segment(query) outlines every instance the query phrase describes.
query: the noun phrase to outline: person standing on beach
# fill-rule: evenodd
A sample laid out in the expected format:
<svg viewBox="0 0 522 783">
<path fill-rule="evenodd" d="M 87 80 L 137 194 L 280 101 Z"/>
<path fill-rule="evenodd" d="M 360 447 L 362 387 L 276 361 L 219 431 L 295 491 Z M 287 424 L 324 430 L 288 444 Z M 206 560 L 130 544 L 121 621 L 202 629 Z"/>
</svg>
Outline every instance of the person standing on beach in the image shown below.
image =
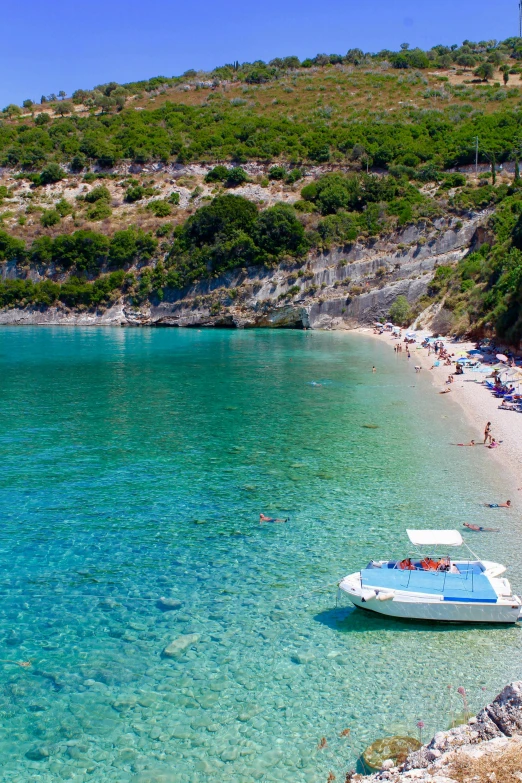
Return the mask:
<svg viewBox="0 0 522 783">
<path fill-rule="evenodd" d="M 489 440 L 487 439 L 491 440 L 491 422 L 487 422 L 484 432 L 484 445 Z"/>
<path fill-rule="evenodd" d="M 376 368 L 374 365 L 372 368 L 372 373 L 376 373 Z"/>
</svg>

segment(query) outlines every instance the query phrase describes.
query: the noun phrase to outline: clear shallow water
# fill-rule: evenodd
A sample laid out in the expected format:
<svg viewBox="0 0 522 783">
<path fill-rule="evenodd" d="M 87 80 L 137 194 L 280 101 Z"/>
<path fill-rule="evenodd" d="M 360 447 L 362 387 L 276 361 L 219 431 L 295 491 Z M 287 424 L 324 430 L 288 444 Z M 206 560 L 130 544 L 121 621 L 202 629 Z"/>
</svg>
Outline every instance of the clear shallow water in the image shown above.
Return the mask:
<svg viewBox="0 0 522 783">
<path fill-rule="evenodd" d="M 479 503 L 505 496 L 485 450 L 459 450 L 448 445 L 472 435 L 454 406 L 385 346 L 359 336 L 334 333 L 0 328 L 0 543 L 0 659 L 32 661 L 30 670 L 0 663 L 0 779 L 7 781 L 136 781 L 140 783 L 198 783 L 212 778 L 240 783 L 258 780 L 314 783 L 332 772 L 339 778 L 371 741 L 389 733 L 416 734 L 417 720 L 425 722 L 424 737 L 447 725 L 460 697 L 449 703 L 447 686 L 465 686 L 473 709 L 486 701 L 510 679 L 519 676 L 520 629 L 429 626 L 389 621 L 336 605 L 335 586 L 320 590 L 374 557 L 406 554 L 406 526 L 459 526 L 464 519 L 499 524 L 505 535 L 467 536 L 482 556 L 508 563 L 513 587 L 522 590 L 520 513 L 487 512 Z M 178 659 L 161 658 L 163 647 L 180 635 L 195 633 L 200 640 Z M 288 524 L 258 526 L 259 512 L 291 517 Z M 161 595 L 181 600 L 181 609 L 164 613 L 156 604 Z M 327 749 L 316 749 L 322 736 L 328 739 Z M 50 754 L 36 760 L 35 748 Z M 338 736 L 350 727 L 349 739 Z"/>
</svg>

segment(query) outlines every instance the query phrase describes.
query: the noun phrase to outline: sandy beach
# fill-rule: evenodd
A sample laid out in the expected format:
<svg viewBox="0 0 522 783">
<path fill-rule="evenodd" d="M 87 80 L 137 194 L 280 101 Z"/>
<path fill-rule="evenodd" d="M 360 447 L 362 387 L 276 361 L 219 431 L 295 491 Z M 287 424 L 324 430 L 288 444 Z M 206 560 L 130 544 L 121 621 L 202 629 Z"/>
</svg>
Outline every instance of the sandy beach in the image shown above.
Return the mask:
<svg viewBox="0 0 522 783">
<path fill-rule="evenodd" d="M 463 375 L 457 376 L 451 386 L 451 392 L 444 397 L 450 405 L 459 405 L 469 425 L 469 440 L 474 439 L 478 448 L 483 448 L 484 430 L 487 422 L 491 422 L 491 431 L 495 439 L 502 442 L 499 448 L 489 450 L 493 463 L 502 470 L 506 484 L 506 491 L 511 493 L 511 499 L 519 510 L 522 501 L 522 459 L 522 413 L 499 409 L 500 401 L 483 384 L 486 374 L 474 373 L 469 369 L 465 369 Z M 435 394 L 450 387 L 445 383 L 449 375 L 454 372 L 454 365 L 434 367 L 435 354 L 428 355 L 428 350 L 418 344 L 410 346 L 411 359 L 407 360 L 406 353 L 403 352 L 405 371 L 415 375 L 415 366 L 422 366 L 421 373 L 430 373 Z M 359 332 L 389 345 L 391 351 L 400 340 L 392 337 L 391 333 L 386 332 L 382 335 L 375 334 L 373 329 L 359 328 Z M 443 340 L 451 353 L 459 354 L 475 347 L 474 343 L 461 341 L 453 343 L 448 339 Z"/>
</svg>

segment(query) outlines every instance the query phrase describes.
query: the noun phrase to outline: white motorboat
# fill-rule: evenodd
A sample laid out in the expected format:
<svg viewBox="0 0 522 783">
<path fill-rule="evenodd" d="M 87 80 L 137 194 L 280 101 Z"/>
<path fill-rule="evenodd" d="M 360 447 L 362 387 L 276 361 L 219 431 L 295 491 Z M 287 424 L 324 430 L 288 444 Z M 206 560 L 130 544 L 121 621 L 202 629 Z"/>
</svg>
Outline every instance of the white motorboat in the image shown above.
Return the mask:
<svg viewBox="0 0 522 783">
<path fill-rule="evenodd" d="M 408 530 L 407 534 L 412 544 L 417 548 L 417 554 L 402 561 L 386 560 L 372 561 L 363 569 L 344 578 L 339 584 L 339 590 L 347 594 L 354 605 L 383 615 L 399 618 L 449 622 L 488 623 L 516 623 L 522 613 L 522 603 L 520 598 L 512 593 L 509 581 L 501 576 L 506 570 L 504 565 L 484 560 L 478 560 L 472 551 L 473 559 L 453 559 L 448 556 L 424 556 L 418 552 L 419 547 L 428 547 L 431 553 L 436 549 L 461 546 L 465 543 L 457 530 Z"/>
</svg>

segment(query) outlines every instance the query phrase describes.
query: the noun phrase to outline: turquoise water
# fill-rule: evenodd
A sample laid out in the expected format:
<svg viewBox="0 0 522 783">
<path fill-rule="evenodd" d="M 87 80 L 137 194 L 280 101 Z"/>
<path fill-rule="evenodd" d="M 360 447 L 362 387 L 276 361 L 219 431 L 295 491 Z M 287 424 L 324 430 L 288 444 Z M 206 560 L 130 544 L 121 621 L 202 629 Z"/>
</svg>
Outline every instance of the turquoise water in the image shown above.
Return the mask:
<svg viewBox="0 0 522 783">
<path fill-rule="evenodd" d="M 485 511 L 479 503 L 504 497 L 505 489 L 491 473 L 491 455 L 485 450 L 459 450 L 448 443 L 474 436 L 451 401 L 436 394 L 426 376 L 416 376 L 406 360 L 372 339 L 341 333 L 22 328 L 0 328 L 0 569 L 3 601 L 0 606 L 0 659 L 32 662 L 30 669 L 0 662 L 0 763 L 2 781 L 126 781 L 168 783 L 279 781 L 316 783 L 333 771 L 339 780 L 369 742 L 390 733 L 417 734 L 416 722 L 425 722 L 424 736 L 444 727 L 460 708 L 456 687 L 465 687 L 472 709 L 487 701 L 507 680 L 520 675 L 520 629 L 437 626 L 388 621 L 336 603 L 335 581 L 373 558 L 406 554 L 405 527 L 458 526 L 465 520 L 497 522 L 505 535 L 467 536 L 482 556 L 508 563 L 513 587 L 522 590 L 520 512 Z M 200 637 L 178 658 L 161 657 L 166 644 L 187 633 Z M 258 525 L 259 512 L 291 518 L 285 525 Z M 180 600 L 181 608 L 165 612 L 156 604 L 160 596 Z M 322 736 L 329 745 L 318 751 Z"/>
</svg>

